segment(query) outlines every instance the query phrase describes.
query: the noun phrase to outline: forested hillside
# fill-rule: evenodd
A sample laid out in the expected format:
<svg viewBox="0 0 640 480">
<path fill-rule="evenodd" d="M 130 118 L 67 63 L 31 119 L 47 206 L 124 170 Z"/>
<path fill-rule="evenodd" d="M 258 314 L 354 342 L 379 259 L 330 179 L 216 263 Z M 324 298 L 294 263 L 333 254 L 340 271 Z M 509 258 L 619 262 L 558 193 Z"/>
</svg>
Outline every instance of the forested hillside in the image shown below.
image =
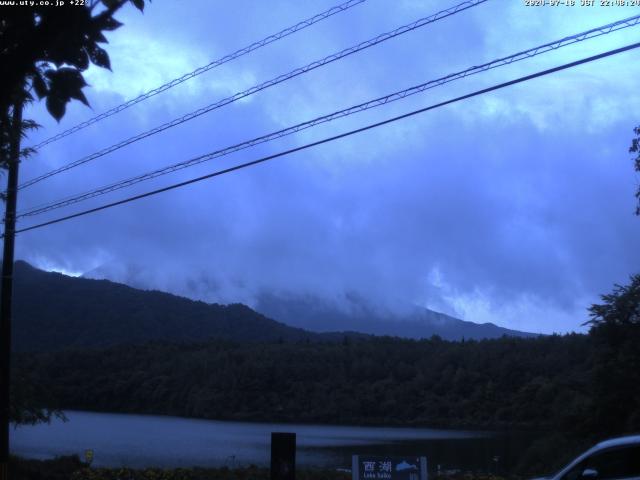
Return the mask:
<svg viewBox="0 0 640 480">
<path fill-rule="evenodd" d="M 593 400 L 590 395 L 594 360 L 592 350 L 593 339 L 583 335 L 529 339 L 506 339 L 475 342 L 449 342 L 438 339 L 415 341 L 386 338 L 338 343 L 246 344 L 215 342 L 194 345 L 152 344 L 144 346 L 121 346 L 106 350 L 91 350 L 19 356 L 17 362 L 30 376 L 30 384 L 39 385 L 50 403 L 59 408 L 163 414 L 221 419 L 362 424 L 404 424 L 455 427 L 508 428 L 539 428 L 586 429 Z"/>
<path fill-rule="evenodd" d="M 412 316 L 399 320 L 382 316 L 372 309 L 359 310 L 357 315 L 346 315 L 335 309 L 318 309 L 318 305 L 293 301 L 261 303 L 272 314 L 267 317 L 242 304 L 222 305 L 201 302 L 163 292 L 144 290 L 105 280 L 72 277 L 53 272 L 46 272 L 35 268 L 23 261 L 18 261 L 15 266 L 14 351 L 47 351 L 87 347 L 105 347 L 123 344 L 136 344 L 151 341 L 198 342 L 210 339 L 221 339 L 241 342 L 310 340 L 315 341 L 340 340 L 346 335 L 353 338 L 364 337 L 369 334 L 415 337 L 429 337 L 434 333 L 449 339 L 474 338 L 495 338 L 503 335 L 528 336 L 532 335 L 487 324 L 478 324 L 463 321 L 427 310 L 416 308 Z M 301 328 L 305 325 L 311 326 L 313 331 Z"/>
<path fill-rule="evenodd" d="M 120 344 L 134 344 L 157 340 L 180 342 L 202 341 L 213 338 L 240 341 L 266 341 L 327 340 L 336 337 L 330 334 L 316 334 L 271 320 L 242 304 L 222 305 L 200 302 L 158 291 L 144 291 L 104 280 L 94 280 L 70 277 L 58 273 L 41 271 L 20 260 L 15 266 L 13 348 L 17 351 L 40 351 L 59 350 L 72 347 L 105 347 Z"/>
</svg>

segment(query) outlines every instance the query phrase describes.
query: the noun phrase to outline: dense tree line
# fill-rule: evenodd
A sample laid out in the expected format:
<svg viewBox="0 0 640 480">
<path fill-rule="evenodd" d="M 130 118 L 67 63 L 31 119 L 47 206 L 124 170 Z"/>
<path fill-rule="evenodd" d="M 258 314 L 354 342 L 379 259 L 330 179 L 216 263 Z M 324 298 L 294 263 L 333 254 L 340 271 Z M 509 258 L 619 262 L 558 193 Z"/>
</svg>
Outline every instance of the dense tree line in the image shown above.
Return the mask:
<svg viewBox="0 0 640 480">
<path fill-rule="evenodd" d="M 589 335 L 594 339 L 594 363 L 592 371 L 592 384 L 594 431 L 610 434 L 632 431 L 640 434 L 640 274 L 631 275 L 629 285 L 616 285 L 612 293 L 601 296 L 603 303 L 590 306 L 591 322 L 592 327 Z"/>
<path fill-rule="evenodd" d="M 195 342 L 215 338 L 243 342 L 266 341 L 329 340 L 343 337 L 330 333 L 320 334 L 289 326 L 270 319 L 242 304 L 219 305 L 200 302 L 163 292 L 141 290 L 109 281 L 70 277 L 58 273 L 41 271 L 22 261 L 15 263 L 15 274 L 13 347 L 14 351 L 44 351 L 91 347 L 101 348 L 122 344 L 138 344 L 150 341 Z M 33 301 L 33 292 L 38 292 L 38 301 Z M 348 334 L 355 337 L 363 334 Z"/>
<path fill-rule="evenodd" d="M 435 337 L 429 340 L 417 341 L 385 338 L 337 343 L 280 343 L 244 344 L 216 341 L 203 344 L 149 344 L 142 346 L 121 346 L 103 350 L 79 350 L 17 357 L 20 371 L 47 392 L 48 405 L 61 408 L 163 414 L 219 419 L 368 424 L 393 424 L 495 428 L 505 427 L 532 428 L 588 429 L 593 406 L 594 338 L 582 334 L 525 339 L 505 338 L 499 340 L 448 342 Z"/>
</svg>

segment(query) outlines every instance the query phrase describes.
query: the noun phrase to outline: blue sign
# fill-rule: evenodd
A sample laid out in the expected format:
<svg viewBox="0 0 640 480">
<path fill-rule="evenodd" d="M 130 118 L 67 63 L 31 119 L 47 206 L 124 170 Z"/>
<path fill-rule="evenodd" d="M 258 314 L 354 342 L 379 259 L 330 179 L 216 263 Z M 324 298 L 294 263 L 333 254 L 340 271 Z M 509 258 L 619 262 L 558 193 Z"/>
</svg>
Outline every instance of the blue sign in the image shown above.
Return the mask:
<svg viewBox="0 0 640 480">
<path fill-rule="evenodd" d="M 425 457 L 395 457 L 373 456 L 362 456 L 354 455 L 352 461 L 352 480 L 427 480 L 427 463 Z"/>
</svg>

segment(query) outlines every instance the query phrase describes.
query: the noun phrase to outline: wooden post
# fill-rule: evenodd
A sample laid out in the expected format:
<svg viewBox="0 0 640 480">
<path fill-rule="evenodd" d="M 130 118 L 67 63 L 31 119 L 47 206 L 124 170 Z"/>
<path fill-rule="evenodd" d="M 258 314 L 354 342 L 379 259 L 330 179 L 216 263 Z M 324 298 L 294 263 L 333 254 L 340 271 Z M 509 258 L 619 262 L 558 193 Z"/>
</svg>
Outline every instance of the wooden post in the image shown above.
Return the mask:
<svg viewBox="0 0 640 480">
<path fill-rule="evenodd" d="M 13 114 L 11 124 L 10 157 L 8 161 L 7 193 L 4 224 L 4 239 L 0 293 L 1 297 L 0 304 L 0 430 L 0 480 L 8 480 L 8 466 L 10 446 L 9 438 L 10 424 L 10 379 L 11 345 L 11 315 L 13 283 L 14 251 L 16 213 L 21 131 L 22 123 L 22 101 L 16 101 L 13 108 Z"/>
<path fill-rule="evenodd" d="M 296 442 L 296 433 L 271 433 L 271 457 L 270 480 L 295 480 L 295 464 Z"/>
</svg>

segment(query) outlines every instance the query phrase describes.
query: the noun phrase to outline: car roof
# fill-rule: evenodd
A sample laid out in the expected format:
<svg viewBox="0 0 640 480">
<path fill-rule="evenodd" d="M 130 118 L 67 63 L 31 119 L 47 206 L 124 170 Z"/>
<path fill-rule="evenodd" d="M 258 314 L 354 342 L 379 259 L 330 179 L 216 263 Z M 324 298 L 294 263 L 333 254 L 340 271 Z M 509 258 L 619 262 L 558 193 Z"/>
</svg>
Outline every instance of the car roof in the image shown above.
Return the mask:
<svg viewBox="0 0 640 480">
<path fill-rule="evenodd" d="M 635 435 L 631 435 L 609 439 L 601 442 L 596 445 L 593 449 L 600 449 L 620 446 L 632 444 L 640 444 L 640 433 Z"/>
<path fill-rule="evenodd" d="M 597 444 L 576 458 L 551 478 L 555 479 L 560 478 L 568 471 L 587 457 L 599 451 L 611 448 L 629 445 L 640 445 L 640 434 L 632 435 L 608 439 Z"/>
</svg>

